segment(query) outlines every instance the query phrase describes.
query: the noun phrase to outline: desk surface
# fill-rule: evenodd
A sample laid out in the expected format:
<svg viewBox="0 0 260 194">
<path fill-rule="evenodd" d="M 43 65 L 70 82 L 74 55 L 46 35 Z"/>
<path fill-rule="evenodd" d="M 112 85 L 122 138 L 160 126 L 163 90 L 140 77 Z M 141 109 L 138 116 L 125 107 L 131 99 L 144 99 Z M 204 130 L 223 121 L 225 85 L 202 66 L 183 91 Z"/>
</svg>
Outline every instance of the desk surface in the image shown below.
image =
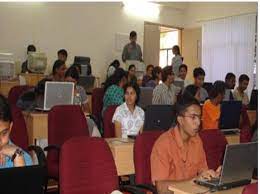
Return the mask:
<svg viewBox="0 0 260 194">
<path fill-rule="evenodd" d="M 201 193 L 210 194 L 210 192 L 205 192 L 209 190 L 209 188 L 201 186 L 200 186 L 196 184 L 191 180 L 188 181 L 176 182 L 169 186 L 169 190 L 174 192 L 174 194 L 196 194 Z M 222 191 L 214 192 L 214 194 L 242 194 L 243 188 L 244 187 L 238 187 L 231 189 Z"/>
</svg>

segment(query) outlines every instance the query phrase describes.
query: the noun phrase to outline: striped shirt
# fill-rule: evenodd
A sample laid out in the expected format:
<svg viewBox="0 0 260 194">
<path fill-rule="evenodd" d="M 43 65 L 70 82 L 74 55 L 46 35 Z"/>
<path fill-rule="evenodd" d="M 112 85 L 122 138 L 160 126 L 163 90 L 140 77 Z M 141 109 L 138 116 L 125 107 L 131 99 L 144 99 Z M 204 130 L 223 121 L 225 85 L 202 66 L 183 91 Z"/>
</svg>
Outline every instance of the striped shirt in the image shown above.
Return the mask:
<svg viewBox="0 0 260 194">
<path fill-rule="evenodd" d="M 155 87 L 153 91 L 153 95 L 152 104 L 156 104 L 171 105 L 175 104 L 176 100 L 177 100 L 177 96 L 180 91 L 180 88 L 175 86 L 172 84 L 168 87 L 165 83 L 161 83 Z"/>
</svg>

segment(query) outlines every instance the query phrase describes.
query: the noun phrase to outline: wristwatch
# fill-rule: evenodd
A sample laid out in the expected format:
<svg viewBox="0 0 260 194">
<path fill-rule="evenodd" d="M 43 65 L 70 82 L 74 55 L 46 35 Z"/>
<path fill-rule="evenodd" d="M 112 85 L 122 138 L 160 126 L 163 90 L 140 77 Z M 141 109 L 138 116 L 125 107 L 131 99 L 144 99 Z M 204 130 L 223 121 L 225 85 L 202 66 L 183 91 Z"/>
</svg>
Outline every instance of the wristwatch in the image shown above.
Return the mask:
<svg viewBox="0 0 260 194">
<path fill-rule="evenodd" d="M 11 161 L 14 162 L 14 161 L 18 154 L 18 156 L 19 156 L 23 155 L 23 151 L 21 149 L 17 148 L 11 158 Z"/>
</svg>

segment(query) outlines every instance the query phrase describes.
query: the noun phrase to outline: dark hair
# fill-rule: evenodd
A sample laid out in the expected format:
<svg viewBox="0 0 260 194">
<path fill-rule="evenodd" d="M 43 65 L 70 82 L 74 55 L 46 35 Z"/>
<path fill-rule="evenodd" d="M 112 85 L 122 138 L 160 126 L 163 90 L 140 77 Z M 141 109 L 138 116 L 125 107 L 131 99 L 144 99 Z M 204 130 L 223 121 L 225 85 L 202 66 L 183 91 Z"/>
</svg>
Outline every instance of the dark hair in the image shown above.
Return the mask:
<svg viewBox="0 0 260 194">
<path fill-rule="evenodd" d="M 32 52 L 36 52 L 36 47 L 35 46 L 31 44 L 32 45 L 28 45 L 27 49 L 27 53 Z"/>
<path fill-rule="evenodd" d="M 67 70 L 65 74 L 65 79 L 67 77 L 71 77 L 77 81 L 77 83 L 79 79 L 79 75 L 78 71 L 75 66 L 72 66 L 68 69 Z"/>
<path fill-rule="evenodd" d="M 132 68 L 136 68 L 134 64 L 130 64 L 132 65 L 129 65 L 128 70 L 129 72 Z"/>
<path fill-rule="evenodd" d="M 57 69 L 59 69 L 63 64 L 64 66 L 65 62 L 61 60 L 56 60 L 54 63 L 52 71 L 53 76 L 55 74 Z"/>
<path fill-rule="evenodd" d="M 156 68 L 155 66 L 152 72 L 152 80 L 156 80 L 158 77 L 158 75 L 157 74 L 162 72 L 162 70 L 160 66 L 156 66 Z"/>
<path fill-rule="evenodd" d="M 2 95 L 0 93 L 0 120 L 6 122 L 12 122 L 12 116 L 10 106 L 7 99 Z"/>
<path fill-rule="evenodd" d="M 178 100 L 175 105 L 176 118 L 177 120 L 177 117 L 182 115 L 186 112 L 187 108 L 191 106 L 192 105 L 196 105 L 201 108 L 200 105 L 199 101 L 192 96 L 188 93 L 184 93 L 182 97 L 183 98 L 178 99 Z"/>
<path fill-rule="evenodd" d="M 79 69 L 79 74 L 81 74 L 81 64 L 75 63 L 71 65 L 71 67 L 75 67 Z"/>
<path fill-rule="evenodd" d="M 239 83 L 243 82 L 244 80 L 249 81 L 250 80 L 248 76 L 245 74 L 243 74 L 239 76 Z"/>
<path fill-rule="evenodd" d="M 188 68 L 186 64 L 181 64 L 179 67 L 179 71 L 183 68 L 185 68 L 186 71 L 188 71 Z"/>
<path fill-rule="evenodd" d="M 136 99 L 135 103 L 136 105 L 139 101 L 140 95 L 140 89 L 138 85 L 137 84 L 133 82 L 130 82 L 126 84 L 124 88 L 124 95 L 126 92 L 127 88 L 131 87 L 135 90 L 136 94 Z"/>
<path fill-rule="evenodd" d="M 177 54 L 180 55 L 182 55 L 180 53 L 180 49 L 178 45 L 174 45 L 172 49 L 177 51 Z"/>
<path fill-rule="evenodd" d="M 213 99 L 211 98 L 216 98 L 219 94 L 224 95 L 225 93 L 225 88 L 226 90 L 225 83 L 226 82 L 218 80 L 216 81 L 215 81 L 209 94 L 210 98 Z"/>
<path fill-rule="evenodd" d="M 115 59 L 110 65 L 111 66 L 116 67 L 114 68 L 119 68 L 120 64 L 119 60 Z"/>
<path fill-rule="evenodd" d="M 64 49 L 60 49 L 57 53 L 59 56 L 60 54 L 65 56 L 66 58 L 68 55 L 68 54 L 66 50 Z"/>
<path fill-rule="evenodd" d="M 199 76 L 205 76 L 205 71 L 200 67 L 198 67 L 194 69 L 193 72 L 193 77 L 195 78 Z"/>
<path fill-rule="evenodd" d="M 106 91 L 108 87 L 114 84 L 118 85 L 121 80 L 125 77 L 127 80 L 127 74 L 124 69 L 123 69 L 119 67 L 120 68 L 117 68 L 112 76 L 108 77 L 104 85 L 104 91 Z"/>
<path fill-rule="evenodd" d="M 235 78 L 236 77 L 234 73 L 230 72 L 226 74 L 225 79 L 226 81 L 232 79 L 230 78 Z"/>
<path fill-rule="evenodd" d="M 150 64 L 146 67 L 146 71 L 150 70 L 148 69 L 152 67 L 153 68 L 155 67 L 151 64 Z"/>
<path fill-rule="evenodd" d="M 52 80 L 48 78 L 45 78 L 39 81 L 34 89 L 35 94 L 38 95 L 44 95 L 45 91 L 45 85 L 47 81 L 52 81 Z"/>
<path fill-rule="evenodd" d="M 167 66 L 163 68 L 162 71 L 162 82 L 165 82 L 167 79 L 169 75 L 173 74 L 173 71 L 171 66 Z"/>
<path fill-rule="evenodd" d="M 135 31 L 131 31 L 130 34 L 130 38 L 133 38 L 137 36 L 137 33 Z"/>
<path fill-rule="evenodd" d="M 194 97 L 198 91 L 199 89 L 199 87 L 192 84 L 193 85 L 188 85 L 185 89 L 183 95 L 186 93 L 188 93 Z"/>
</svg>

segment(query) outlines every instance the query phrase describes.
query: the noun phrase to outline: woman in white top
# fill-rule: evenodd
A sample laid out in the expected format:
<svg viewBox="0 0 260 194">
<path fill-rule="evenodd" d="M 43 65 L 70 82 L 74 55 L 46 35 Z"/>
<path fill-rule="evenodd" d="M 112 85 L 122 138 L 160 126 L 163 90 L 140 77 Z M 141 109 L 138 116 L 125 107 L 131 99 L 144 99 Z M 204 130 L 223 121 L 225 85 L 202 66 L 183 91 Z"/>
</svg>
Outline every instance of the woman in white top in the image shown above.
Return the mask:
<svg viewBox="0 0 260 194">
<path fill-rule="evenodd" d="M 178 45 L 175 45 L 174 47 L 173 45 L 172 52 L 175 56 L 172 59 L 172 68 L 175 75 L 178 76 L 179 72 L 179 68 L 180 66 L 183 62 L 183 57 L 181 56 L 180 49 Z"/>
<path fill-rule="evenodd" d="M 124 99 L 125 97 L 125 102 L 117 108 L 113 116 L 112 122 L 115 124 L 115 136 L 118 137 L 127 138 L 129 134 L 130 135 L 136 135 L 140 132 L 141 132 L 143 127 L 144 121 L 144 111 L 139 107 L 137 105 L 138 99 L 139 101 L 140 90 L 137 84 L 135 83 L 128 83 L 125 88 L 124 92 L 125 94 Z"/>
</svg>

